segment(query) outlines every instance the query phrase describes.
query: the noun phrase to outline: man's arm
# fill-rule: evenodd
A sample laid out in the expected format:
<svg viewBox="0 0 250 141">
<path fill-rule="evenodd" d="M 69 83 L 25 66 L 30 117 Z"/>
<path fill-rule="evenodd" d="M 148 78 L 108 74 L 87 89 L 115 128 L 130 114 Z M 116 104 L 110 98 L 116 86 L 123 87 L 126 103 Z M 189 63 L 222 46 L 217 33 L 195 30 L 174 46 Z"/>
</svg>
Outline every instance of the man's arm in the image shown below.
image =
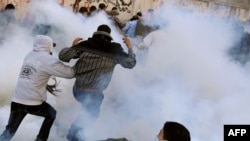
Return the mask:
<svg viewBox="0 0 250 141">
<path fill-rule="evenodd" d="M 80 51 L 75 50 L 71 48 L 66 48 L 62 49 L 59 53 L 59 58 L 61 61 L 68 62 L 73 58 L 75 59 L 79 58 L 79 57 L 81 53 Z M 72 46 L 73 46 L 77 45 L 82 39 L 83 38 L 77 38 L 73 41 Z"/>
<path fill-rule="evenodd" d="M 73 59 L 79 58 L 80 53 L 79 52 L 79 51 L 71 49 L 72 48 L 66 48 L 62 49 L 59 53 L 59 58 L 61 61 L 68 62 L 73 58 L 75 58 Z"/>
<path fill-rule="evenodd" d="M 124 42 L 126 45 L 128 49 L 128 54 L 124 54 L 119 60 L 118 58 L 118 63 L 122 65 L 122 66 L 126 68 L 130 68 L 130 69 L 134 67 L 136 64 L 136 60 L 135 56 L 136 57 L 133 51 L 131 42 L 129 38 L 123 38 Z"/>
</svg>

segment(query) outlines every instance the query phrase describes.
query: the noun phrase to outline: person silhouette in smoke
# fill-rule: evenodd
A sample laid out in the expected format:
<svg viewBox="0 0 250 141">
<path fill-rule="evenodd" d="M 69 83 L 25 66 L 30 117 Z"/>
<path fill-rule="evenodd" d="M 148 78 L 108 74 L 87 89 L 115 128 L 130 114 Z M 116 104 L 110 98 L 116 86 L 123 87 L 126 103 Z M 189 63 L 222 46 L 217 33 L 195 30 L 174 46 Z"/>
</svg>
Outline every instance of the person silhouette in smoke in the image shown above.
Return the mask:
<svg viewBox="0 0 250 141">
<path fill-rule="evenodd" d="M 88 9 L 85 7 L 80 7 L 79 11 L 76 13 L 76 15 L 81 21 L 85 22 L 88 16 Z"/>
<path fill-rule="evenodd" d="M 1 31 L 0 38 L 0 42 L 4 40 L 6 34 L 9 34 L 9 32 L 8 32 L 12 25 L 17 23 L 17 21 L 14 15 L 15 6 L 12 4 L 8 4 L 4 7 L 6 8 L 2 11 L 0 11 L 0 33 Z"/>
<path fill-rule="evenodd" d="M 100 3 L 98 6 L 99 10 L 98 8 L 98 12 L 103 11 L 104 12 L 108 12 L 106 11 L 107 7 L 104 3 Z"/>
<path fill-rule="evenodd" d="M 241 65 L 242 66 L 244 66 L 249 62 L 250 58 L 250 34 L 247 32 L 245 30 L 243 26 L 244 25 L 237 24 L 236 27 L 237 33 L 238 33 L 240 37 L 238 41 L 230 48 L 228 52 L 230 56 L 232 61 Z"/>
<path fill-rule="evenodd" d="M 141 40 L 149 33 L 155 30 L 155 27 L 151 24 L 155 22 L 155 17 L 154 10 L 152 9 L 148 9 L 147 13 L 143 15 L 139 11 L 137 14 L 139 17 L 136 27 L 135 34 L 139 40 Z"/>
<path fill-rule="evenodd" d="M 0 137 L 0 141 L 10 141 L 15 134 L 19 126 L 26 115 L 30 114 L 43 117 L 45 118 L 35 141 L 47 141 L 49 134 L 51 128 L 56 117 L 56 111 L 51 105 L 46 102 L 47 96 L 47 84 L 51 76 L 66 78 L 73 78 L 75 74 L 75 71 L 73 67 L 67 66 L 57 59 L 52 56 L 53 45 L 53 41 L 49 36 L 41 35 L 36 35 L 33 46 L 33 50 L 28 54 L 26 56 L 23 63 L 15 91 L 12 98 L 10 114 L 8 123 L 5 130 L 3 132 Z"/>
<path fill-rule="evenodd" d="M 125 25 L 122 21 L 121 23 L 121 21 L 118 17 L 119 13 L 120 14 L 117 7 L 114 7 L 110 10 L 112 11 L 107 11 L 108 16 L 109 14 L 109 19 L 111 19 L 111 20 L 114 24 L 117 28 L 118 27 L 117 29 L 119 30 L 123 28 Z"/>
<path fill-rule="evenodd" d="M 131 38 L 135 37 L 135 33 L 136 27 L 139 19 L 140 18 L 136 15 L 134 16 L 129 20 L 131 21 L 126 22 L 124 28 L 123 26 L 122 30 L 125 34 L 127 37 L 131 37 Z"/>
<path fill-rule="evenodd" d="M 136 64 L 135 54 L 133 52 L 131 42 L 127 37 L 123 39 L 128 49 L 128 53 L 124 52 L 120 44 L 115 42 L 111 42 L 112 38 L 110 34 L 111 30 L 109 26 L 105 25 L 99 25 L 96 32 L 94 32 L 92 37 L 85 41 L 81 41 L 81 38 L 76 38 L 73 42 L 73 46 L 69 48 L 62 49 L 59 53 L 59 59 L 63 61 L 68 62 L 72 59 L 78 59 L 75 65 L 76 73 L 76 78 L 73 89 L 73 94 L 76 100 L 81 103 L 82 108 L 78 116 L 71 126 L 68 132 L 67 139 L 70 141 L 85 141 L 85 137 L 81 137 L 84 130 L 88 128 L 89 125 L 93 126 L 93 124 L 98 117 L 100 111 L 100 107 L 104 97 L 103 92 L 108 86 L 110 82 L 115 67 L 118 63 L 125 68 L 133 68 Z M 90 117 L 91 121 L 85 119 Z"/>
<path fill-rule="evenodd" d="M 96 6 L 92 5 L 89 9 L 88 16 L 89 17 L 93 16 L 97 13 L 97 9 Z"/>
<path fill-rule="evenodd" d="M 164 124 L 163 128 L 162 128 L 157 136 L 158 140 L 161 141 L 191 141 L 190 133 L 186 127 L 180 123 L 173 121 L 168 121 Z"/>
</svg>

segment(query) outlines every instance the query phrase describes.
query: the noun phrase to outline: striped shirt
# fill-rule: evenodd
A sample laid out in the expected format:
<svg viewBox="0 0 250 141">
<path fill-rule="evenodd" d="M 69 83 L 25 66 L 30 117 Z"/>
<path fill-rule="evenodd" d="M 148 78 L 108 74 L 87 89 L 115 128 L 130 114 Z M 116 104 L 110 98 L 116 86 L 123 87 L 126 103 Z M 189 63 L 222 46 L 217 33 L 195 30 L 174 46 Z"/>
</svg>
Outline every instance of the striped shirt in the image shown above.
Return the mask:
<svg viewBox="0 0 250 141">
<path fill-rule="evenodd" d="M 75 65 L 76 73 L 76 77 L 75 86 L 79 88 L 88 88 L 102 90 L 106 89 L 111 80 L 112 75 L 116 64 L 121 64 L 123 67 L 128 68 L 132 68 L 134 67 L 136 63 L 135 59 L 135 55 L 132 50 L 133 49 L 129 49 L 127 56 L 125 58 L 117 60 L 106 57 L 92 53 L 88 52 L 80 52 L 77 50 L 70 48 L 63 48 L 59 54 L 59 59 L 63 61 L 68 62 L 73 58 L 78 59 Z"/>
</svg>

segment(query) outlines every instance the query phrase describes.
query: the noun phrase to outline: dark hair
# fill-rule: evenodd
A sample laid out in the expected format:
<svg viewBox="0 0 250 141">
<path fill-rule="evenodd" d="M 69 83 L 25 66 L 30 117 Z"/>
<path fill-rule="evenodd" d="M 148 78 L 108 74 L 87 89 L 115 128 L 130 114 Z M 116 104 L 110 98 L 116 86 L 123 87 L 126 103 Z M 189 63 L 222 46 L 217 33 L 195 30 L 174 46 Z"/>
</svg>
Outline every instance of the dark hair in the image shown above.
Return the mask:
<svg viewBox="0 0 250 141">
<path fill-rule="evenodd" d="M 165 123 L 163 127 L 163 135 L 164 133 L 163 137 L 165 140 L 172 141 L 190 141 L 191 139 L 190 134 L 187 128 L 183 125 L 179 123 L 175 122 L 174 122 L 169 121 Z"/>
<path fill-rule="evenodd" d="M 89 9 L 88 16 L 92 16 L 93 14 L 93 12 L 94 14 L 97 9 L 96 6 L 92 5 Z"/>
<path fill-rule="evenodd" d="M 5 8 L 5 10 L 14 10 L 15 8 L 16 7 L 12 4 L 7 4 Z"/>
<path fill-rule="evenodd" d="M 117 10 L 118 8 L 117 7 L 113 7 L 112 10 Z"/>
<path fill-rule="evenodd" d="M 141 17 L 142 15 L 142 13 L 141 12 L 137 12 L 137 14 L 136 15 Z"/>
<path fill-rule="evenodd" d="M 98 25 L 97 31 L 102 31 L 106 32 L 110 34 L 111 30 L 109 26 L 104 24 L 103 24 L 99 26 Z"/>
<path fill-rule="evenodd" d="M 90 7 L 89 11 L 95 11 L 97 9 L 96 6 L 94 6 L 94 5 Z"/>
<path fill-rule="evenodd" d="M 100 9 L 104 10 L 106 7 L 107 6 L 103 3 L 100 3 L 99 5 L 99 9 Z"/>
<path fill-rule="evenodd" d="M 131 21 L 138 20 L 139 19 L 138 15 L 134 15 L 130 20 Z"/>
<path fill-rule="evenodd" d="M 82 7 L 79 9 L 79 13 L 89 12 L 88 11 L 88 9 L 86 7 Z"/>
</svg>

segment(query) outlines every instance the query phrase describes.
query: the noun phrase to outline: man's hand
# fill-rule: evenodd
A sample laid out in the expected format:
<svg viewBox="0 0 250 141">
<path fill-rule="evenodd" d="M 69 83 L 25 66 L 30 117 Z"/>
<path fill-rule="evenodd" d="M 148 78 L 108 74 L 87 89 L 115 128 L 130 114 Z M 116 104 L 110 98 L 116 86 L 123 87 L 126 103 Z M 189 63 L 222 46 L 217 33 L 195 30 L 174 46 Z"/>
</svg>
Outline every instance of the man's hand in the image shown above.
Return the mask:
<svg viewBox="0 0 250 141">
<path fill-rule="evenodd" d="M 124 37 L 123 40 L 127 47 L 128 48 L 132 48 L 132 45 L 130 39 L 128 37 Z"/>
<path fill-rule="evenodd" d="M 72 46 L 74 46 L 78 44 L 79 42 L 83 40 L 83 38 L 78 37 L 77 39 L 76 37 L 72 44 Z"/>
</svg>

